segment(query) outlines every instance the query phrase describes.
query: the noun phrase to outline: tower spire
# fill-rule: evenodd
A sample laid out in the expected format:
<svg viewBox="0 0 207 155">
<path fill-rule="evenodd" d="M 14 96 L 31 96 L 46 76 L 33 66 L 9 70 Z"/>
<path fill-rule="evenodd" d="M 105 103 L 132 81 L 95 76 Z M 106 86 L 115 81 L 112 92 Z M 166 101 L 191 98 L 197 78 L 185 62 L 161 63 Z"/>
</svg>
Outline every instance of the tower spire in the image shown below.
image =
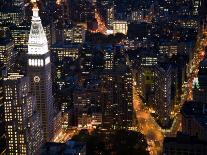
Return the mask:
<svg viewBox="0 0 207 155">
<path fill-rule="evenodd" d="M 40 54 L 38 55 L 44 54 L 48 52 L 48 44 L 47 40 L 46 35 L 43 28 L 40 17 L 39 16 L 39 8 L 38 8 L 36 0 L 32 0 L 31 2 L 33 3 L 33 7 L 32 12 L 33 10 L 32 22 L 30 32 L 28 44 L 28 54 Z"/>
<path fill-rule="evenodd" d="M 39 16 L 39 9 L 37 5 L 37 1 L 36 0 L 32 0 L 33 6 L 33 10 L 32 8 L 33 14 L 33 18 L 38 18 Z"/>
</svg>

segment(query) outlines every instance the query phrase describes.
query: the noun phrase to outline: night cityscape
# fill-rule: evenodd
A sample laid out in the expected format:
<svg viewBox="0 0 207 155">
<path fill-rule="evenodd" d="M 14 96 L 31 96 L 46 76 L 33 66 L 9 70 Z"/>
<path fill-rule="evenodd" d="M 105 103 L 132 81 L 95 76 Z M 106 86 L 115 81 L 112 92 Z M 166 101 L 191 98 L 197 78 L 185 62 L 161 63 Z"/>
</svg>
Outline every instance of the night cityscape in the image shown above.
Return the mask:
<svg viewBox="0 0 207 155">
<path fill-rule="evenodd" d="M 0 155 L 207 155 L 207 0 L 0 0 Z"/>
</svg>

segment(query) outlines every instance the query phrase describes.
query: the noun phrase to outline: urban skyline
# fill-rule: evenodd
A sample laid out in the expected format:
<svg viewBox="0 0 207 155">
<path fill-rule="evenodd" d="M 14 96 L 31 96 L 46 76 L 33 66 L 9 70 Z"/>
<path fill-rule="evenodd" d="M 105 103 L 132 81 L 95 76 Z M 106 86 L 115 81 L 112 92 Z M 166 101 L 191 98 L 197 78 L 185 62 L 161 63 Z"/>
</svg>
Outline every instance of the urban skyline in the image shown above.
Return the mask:
<svg viewBox="0 0 207 155">
<path fill-rule="evenodd" d="M 46 154 L 87 155 L 178 155 L 182 154 L 203 155 L 207 154 L 207 59 L 206 55 L 207 49 L 207 4 L 205 0 L 95 0 L 1 0 L 0 5 L 0 110 L 0 155 L 42 155 Z"/>
</svg>

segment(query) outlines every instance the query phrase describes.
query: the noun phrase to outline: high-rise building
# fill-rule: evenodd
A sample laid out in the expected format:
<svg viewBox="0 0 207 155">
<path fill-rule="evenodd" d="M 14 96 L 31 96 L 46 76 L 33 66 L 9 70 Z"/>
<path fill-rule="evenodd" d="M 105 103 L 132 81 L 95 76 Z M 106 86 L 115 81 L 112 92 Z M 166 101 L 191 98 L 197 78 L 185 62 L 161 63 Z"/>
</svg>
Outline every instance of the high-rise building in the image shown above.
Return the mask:
<svg viewBox="0 0 207 155">
<path fill-rule="evenodd" d="M 168 64 L 164 64 L 161 66 L 159 65 L 155 66 L 155 84 L 154 82 L 155 92 L 154 105 L 156 113 L 158 116 L 158 120 L 163 128 L 169 126 L 171 109 L 172 109 L 171 92 L 171 81 L 172 67 Z"/>
<path fill-rule="evenodd" d="M 13 26 L 10 28 L 13 41 L 14 41 L 15 49 L 19 52 L 26 54 L 28 49 L 27 50 L 27 46 L 29 35 L 29 26 L 28 24 L 24 24 L 26 25 Z"/>
<path fill-rule="evenodd" d="M 2 23 L 13 24 L 19 25 L 22 21 L 23 17 L 22 19 L 22 12 L 19 10 L 21 10 L 20 7 L 16 6 L 12 6 L 14 7 L 7 7 L 5 10 L 5 8 L 1 10 L 0 11 L 0 20 Z"/>
<path fill-rule="evenodd" d="M 194 79 L 193 96 L 193 100 L 197 102 L 201 102 L 206 103 L 207 101 L 207 80 L 206 82 L 207 78 L 207 60 L 206 58 L 200 62 L 199 70 L 198 74 L 198 78 L 196 78 Z"/>
<path fill-rule="evenodd" d="M 128 25 L 127 21 L 119 21 L 117 20 L 113 22 L 113 32 L 114 34 L 119 33 L 124 33 L 122 34 L 127 35 L 128 29 Z"/>
<path fill-rule="evenodd" d="M 195 136 L 199 139 L 204 141 L 207 142 L 207 129 L 206 131 L 207 126 L 206 122 L 207 118 L 207 105 L 204 103 L 197 102 L 193 101 L 189 101 L 185 103 L 184 102 L 182 109 L 181 107 L 182 123 L 182 132 L 187 135 L 191 136 Z"/>
<path fill-rule="evenodd" d="M 131 21 L 142 22 L 144 21 L 144 11 L 142 10 L 135 10 L 131 12 Z"/>
<path fill-rule="evenodd" d="M 53 104 L 52 87 L 51 70 L 50 53 L 48 49 L 48 45 L 46 35 L 45 33 L 38 13 L 39 11 L 38 7 L 35 5 L 33 9 L 33 12 L 31 28 L 29 37 L 28 48 L 28 76 L 30 77 L 32 94 L 36 97 L 38 111 L 40 114 L 44 137 L 44 141 L 46 141 L 50 140 L 53 136 L 53 125 L 54 109 Z"/>
<path fill-rule="evenodd" d="M 6 154 L 14 154 L 29 155 L 33 155 L 37 154 L 39 149 L 42 144 L 42 135 L 41 124 L 39 116 L 36 110 L 36 102 L 35 97 L 30 94 L 29 78 L 24 76 L 17 73 L 11 73 L 6 77 L 5 77 L 3 82 L 4 98 L 4 109 L 5 119 L 6 139 L 7 145 Z"/>
<path fill-rule="evenodd" d="M 103 126 L 107 128 L 111 128 L 115 129 L 120 128 L 124 128 L 131 127 L 132 125 L 133 102 L 132 99 L 132 74 L 129 68 L 125 66 L 122 67 L 114 69 L 114 71 L 113 72 L 109 70 L 104 73 L 101 77 L 102 82 L 102 86 L 101 95 L 102 93 L 101 102 L 102 102 Z"/>
<path fill-rule="evenodd" d="M 51 50 L 57 57 L 60 62 L 64 61 L 62 60 L 66 58 L 71 58 L 72 60 L 76 60 L 79 56 L 79 51 L 80 47 L 75 45 L 69 44 L 60 44 L 56 43 L 55 45 L 54 43 L 51 49 Z"/>
<path fill-rule="evenodd" d="M 207 144 L 206 142 L 199 139 L 195 136 L 192 136 L 186 135 L 182 133 L 177 133 L 177 136 L 175 137 L 166 137 L 164 138 L 163 147 L 163 155 L 171 155 L 188 154 L 193 154 L 191 155 L 201 154 L 205 155 L 207 151 Z"/>
<path fill-rule="evenodd" d="M 72 42 L 75 43 L 84 43 L 85 41 L 85 32 L 84 28 L 81 24 L 77 24 L 77 25 L 73 27 L 72 34 Z"/>
<path fill-rule="evenodd" d="M 79 24 L 72 26 L 69 25 L 64 27 L 57 26 L 56 31 L 56 42 L 63 42 L 80 43 L 84 43 L 85 41 L 85 36 L 86 34 L 85 29 L 86 25 L 79 23 Z"/>
<path fill-rule="evenodd" d="M 80 127 L 86 127 L 100 125 L 102 122 L 101 103 L 101 95 L 100 88 L 94 84 L 91 88 L 82 88 L 74 91 L 73 95 L 74 107 L 75 124 L 76 124 Z M 97 82 L 96 84 L 98 85 Z M 96 119 L 99 118 L 101 119 Z"/>
<path fill-rule="evenodd" d="M 5 132 L 6 134 L 5 129 L 4 114 L 4 109 L 3 94 L 4 94 L 3 89 L 3 72 L 5 69 L 3 65 L 4 64 L 0 64 L 0 130 L 1 128 L 0 133 L 0 154 L 4 154 L 6 149 L 6 141 Z"/>
<path fill-rule="evenodd" d="M 5 65 L 9 66 L 11 63 L 11 61 L 14 53 L 13 49 L 14 51 L 14 45 L 13 41 L 12 41 L 8 38 L 0 38 L 0 62 L 4 64 Z"/>
<path fill-rule="evenodd" d="M 148 51 L 143 50 L 138 57 L 139 62 L 136 73 L 136 77 L 137 81 L 138 89 L 139 94 L 150 104 L 150 100 L 152 100 L 152 96 L 154 89 L 154 66 L 157 65 L 158 61 L 158 57 L 156 53 L 150 50 L 151 51 L 146 50 Z"/>
<path fill-rule="evenodd" d="M 105 59 L 104 69 L 109 70 L 113 69 L 114 65 L 114 52 L 112 48 L 106 48 L 108 49 L 104 50 L 104 61 Z"/>
<path fill-rule="evenodd" d="M 107 25 L 112 28 L 113 26 L 114 17 L 115 9 L 114 11 L 114 6 L 109 4 L 107 7 Z"/>
</svg>

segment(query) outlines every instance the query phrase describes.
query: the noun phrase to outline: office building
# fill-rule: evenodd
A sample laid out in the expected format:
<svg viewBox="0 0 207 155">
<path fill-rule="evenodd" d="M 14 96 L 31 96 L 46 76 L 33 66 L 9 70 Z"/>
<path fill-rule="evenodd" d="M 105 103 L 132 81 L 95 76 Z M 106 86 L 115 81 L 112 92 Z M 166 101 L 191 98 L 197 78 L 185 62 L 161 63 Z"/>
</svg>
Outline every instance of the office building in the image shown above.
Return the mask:
<svg viewBox="0 0 207 155">
<path fill-rule="evenodd" d="M 155 66 L 155 73 L 154 78 L 155 76 L 154 87 L 154 107 L 155 111 L 158 116 L 158 122 L 160 122 L 160 125 L 165 128 L 166 127 L 171 125 L 169 125 L 170 121 L 170 115 L 173 105 L 172 107 L 172 103 L 171 98 L 172 100 L 171 91 L 171 86 L 172 78 L 171 80 L 172 74 L 172 69 L 171 65 L 167 64 L 161 64 L 163 65 L 159 65 Z"/>
<path fill-rule="evenodd" d="M 111 28 L 113 28 L 113 23 L 115 18 L 114 15 L 115 13 L 114 6 L 110 4 L 108 4 L 107 9 L 107 25 Z"/>
<path fill-rule="evenodd" d="M 0 62 L 7 66 L 10 66 L 11 64 L 12 58 L 13 60 L 14 52 L 14 42 L 8 38 L 0 38 Z"/>
<path fill-rule="evenodd" d="M 5 69 L 5 68 L 1 63 L 0 68 L 0 130 L 1 128 L 0 133 L 0 154 L 4 154 L 6 150 L 6 134 L 5 129 L 4 114 L 4 102 L 3 97 L 4 93 L 3 86 L 3 73 Z"/>
<path fill-rule="evenodd" d="M 61 62 L 65 59 L 71 58 L 73 61 L 78 59 L 78 58 L 80 54 L 79 52 L 80 46 L 71 44 L 61 44 L 55 43 L 57 44 L 53 44 L 51 48 L 51 52 L 55 54 L 57 57 L 59 61 L 60 62 Z"/>
<path fill-rule="evenodd" d="M 164 138 L 163 149 L 163 155 L 178 155 L 182 154 L 182 155 L 186 154 L 191 155 L 189 154 L 195 155 L 200 154 L 205 155 L 207 151 L 207 143 L 204 141 L 198 139 L 197 137 L 193 136 L 189 136 L 182 133 L 178 133 L 176 137 L 168 137 Z"/>
<path fill-rule="evenodd" d="M 29 37 L 29 33 L 30 29 L 29 30 L 29 25 L 25 24 L 26 25 L 21 24 L 18 26 L 13 26 L 10 28 L 11 32 L 11 35 L 14 42 L 15 48 L 19 53 L 23 53 L 26 54 L 28 50 L 27 45 Z"/>
<path fill-rule="evenodd" d="M 85 30 L 83 26 L 84 25 L 78 24 L 77 25 L 73 27 L 72 32 L 72 43 L 84 43 L 85 41 Z"/>
<path fill-rule="evenodd" d="M 7 144 L 6 154 L 14 154 L 29 155 L 33 155 L 37 154 L 39 150 L 43 140 L 41 126 L 40 118 L 36 110 L 36 101 L 35 97 L 30 94 L 31 89 L 29 83 L 29 78 L 24 76 L 17 73 L 11 73 L 6 77 L 5 77 L 3 82 L 4 98 L 4 110 L 5 118 L 6 140 L 6 146 Z"/>
<path fill-rule="evenodd" d="M 140 51 L 142 52 L 138 55 L 137 56 L 137 66 L 135 74 L 136 74 L 136 80 L 138 88 L 138 91 L 141 96 L 150 104 L 148 105 L 152 104 L 153 101 L 152 101 L 154 89 L 154 75 L 155 77 L 154 70 L 155 67 L 158 63 L 158 57 L 156 53 L 150 50 L 143 50 L 145 51 Z"/>
<path fill-rule="evenodd" d="M 132 73 L 131 73 L 129 68 L 125 66 L 122 66 L 122 67 L 114 69 L 113 71 L 107 71 L 102 75 L 101 76 L 102 84 L 101 89 L 102 87 L 101 95 L 102 95 L 101 99 L 102 105 L 103 122 L 103 126 L 107 128 L 111 128 L 115 129 L 120 128 L 127 128 L 132 126 L 133 101 L 132 100 Z"/>
<path fill-rule="evenodd" d="M 193 101 L 187 101 L 183 106 L 181 110 L 182 118 L 182 132 L 187 135 L 191 136 L 195 136 L 199 138 L 198 139 L 205 141 L 207 141 L 207 126 L 206 122 L 207 118 L 207 107 L 206 103 L 202 103 Z"/>
<path fill-rule="evenodd" d="M 194 79 L 193 88 L 193 100 L 197 102 L 207 103 L 207 80 L 206 82 L 207 78 L 207 60 L 205 57 L 204 60 L 201 61 L 199 65 L 198 77 Z"/>
<path fill-rule="evenodd" d="M 102 107 L 101 109 L 102 104 L 101 99 L 101 95 L 99 83 L 101 81 L 93 79 L 95 80 L 90 81 L 90 83 L 88 83 L 86 87 L 76 88 L 73 94 L 74 109 L 75 123 L 75 124 L 80 127 L 87 127 L 95 125 L 94 123 L 93 125 L 93 117 L 95 120 L 95 116 L 102 118 Z M 102 121 L 98 124 L 102 124 Z M 103 119 L 99 119 L 101 120 Z"/>
<path fill-rule="evenodd" d="M 16 6 L 12 6 L 14 7 L 5 8 L 1 10 L 0 11 L 0 23 L 13 24 L 19 25 L 23 20 L 22 15 L 22 13 L 20 7 Z"/>
<path fill-rule="evenodd" d="M 113 32 L 114 34 L 119 33 L 124 33 L 122 34 L 127 35 L 128 29 L 128 25 L 127 21 L 125 21 L 115 20 L 113 23 Z"/>
<path fill-rule="evenodd" d="M 50 57 L 50 53 L 48 49 L 48 44 L 45 32 L 41 23 L 41 20 L 38 14 L 39 9 L 38 9 L 36 5 L 34 5 L 33 12 L 31 28 L 29 37 L 28 46 L 28 75 L 30 79 L 31 83 L 31 88 L 32 94 L 36 97 L 37 105 L 37 109 L 40 115 L 43 129 L 44 137 L 44 141 L 48 141 L 53 138 L 53 125 L 54 109 L 52 91 L 51 67 Z"/>
</svg>

